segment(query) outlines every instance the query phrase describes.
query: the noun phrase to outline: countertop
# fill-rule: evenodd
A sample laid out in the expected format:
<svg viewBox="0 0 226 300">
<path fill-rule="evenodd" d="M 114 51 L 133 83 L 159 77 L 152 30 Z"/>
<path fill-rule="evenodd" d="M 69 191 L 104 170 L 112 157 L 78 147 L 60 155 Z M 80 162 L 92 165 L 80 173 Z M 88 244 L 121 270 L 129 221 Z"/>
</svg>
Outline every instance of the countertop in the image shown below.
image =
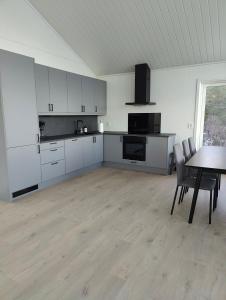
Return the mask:
<svg viewBox="0 0 226 300">
<path fill-rule="evenodd" d="M 61 135 L 49 136 L 43 136 L 40 138 L 40 142 L 42 143 L 52 141 L 68 139 L 73 138 L 78 138 L 78 137 L 80 138 L 90 136 L 96 135 L 100 135 L 102 133 L 96 132 L 88 132 L 90 133 L 78 134 L 73 134 L 75 133 Z"/>
<path fill-rule="evenodd" d="M 139 136 L 137 135 L 141 136 L 160 137 L 167 137 L 174 136 L 177 134 L 173 133 L 168 133 L 152 134 L 129 134 L 128 132 L 120 131 L 105 131 L 104 134 L 113 135 L 128 135 Z"/>
<path fill-rule="evenodd" d="M 40 138 L 40 142 L 42 143 L 52 141 L 68 139 L 73 138 L 83 137 L 97 135 L 103 134 L 99 132 L 88 132 L 90 133 L 80 134 L 73 134 L 75 133 L 61 135 L 49 136 L 43 136 Z M 120 131 L 105 131 L 104 134 L 111 135 L 127 135 L 138 136 L 163 137 L 167 137 L 174 136 L 177 135 L 173 133 L 169 133 L 151 134 L 128 134 L 128 132 Z"/>
</svg>

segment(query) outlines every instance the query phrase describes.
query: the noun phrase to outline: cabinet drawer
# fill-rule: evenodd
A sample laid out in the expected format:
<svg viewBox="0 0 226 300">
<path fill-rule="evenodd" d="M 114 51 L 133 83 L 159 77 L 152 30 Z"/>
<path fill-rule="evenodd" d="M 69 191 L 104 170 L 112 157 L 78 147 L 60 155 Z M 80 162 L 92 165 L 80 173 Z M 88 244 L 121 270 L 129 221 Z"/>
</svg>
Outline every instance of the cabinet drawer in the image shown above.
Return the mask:
<svg viewBox="0 0 226 300">
<path fill-rule="evenodd" d="M 64 140 L 59 140 L 61 141 L 55 141 L 43 143 L 40 144 L 40 149 L 42 150 L 46 150 L 60 147 L 64 147 Z"/>
<path fill-rule="evenodd" d="M 55 178 L 62 175 L 65 175 L 65 161 L 63 160 L 59 161 L 58 161 L 46 164 L 41 166 L 42 180 L 42 182 L 45 181 Z"/>
<path fill-rule="evenodd" d="M 51 162 L 62 160 L 64 159 L 64 148 L 62 147 L 58 148 L 54 148 L 46 150 L 41 151 L 41 164 L 45 164 Z"/>
</svg>

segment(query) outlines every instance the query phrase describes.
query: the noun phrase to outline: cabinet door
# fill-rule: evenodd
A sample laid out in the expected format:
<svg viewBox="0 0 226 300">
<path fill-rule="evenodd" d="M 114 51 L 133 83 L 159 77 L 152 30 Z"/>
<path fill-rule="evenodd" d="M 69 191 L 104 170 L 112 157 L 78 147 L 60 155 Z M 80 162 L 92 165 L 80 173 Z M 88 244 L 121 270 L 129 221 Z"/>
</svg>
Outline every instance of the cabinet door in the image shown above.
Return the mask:
<svg viewBox="0 0 226 300">
<path fill-rule="evenodd" d="M 96 136 L 95 137 L 95 141 L 94 145 L 95 149 L 95 162 L 98 163 L 103 162 L 103 135 L 98 135 Z"/>
<path fill-rule="evenodd" d="M 86 114 L 95 114 L 94 95 L 95 89 L 94 82 L 94 78 L 82 77 L 82 104 L 84 107 L 84 111 L 82 111 Z"/>
<path fill-rule="evenodd" d="M 37 108 L 39 113 L 49 113 L 50 109 L 49 105 L 50 103 L 49 81 L 49 76 L 48 67 L 41 65 L 36 64 L 34 65 L 35 75 L 36 94 L 37 104 Z"/>
<path fill-rule="evenodd" d="M 50 95 L 50 103 L 53 104 L 53 113 L 63 113 L 67 112 L 67 80 L 66 75 L 67 73 L 65 71 L 49 68 L 49 75 Z"/>
<path fill-rule="evenodd" d="M 106 114 L 106 82 L 101 80 L 95 80 L 95 92 L 94 97 L 95 111 L 97 111 L 97 114 L 102 115 Z"/>
<path fill-rule="evenodd" d="M 119 163 L 123 161 L 123 153 L 122 155 L 123 149 L 122 136 L 118 135 L 104 135 L 104 161 L 113 162 Z"/>
<path fill-rule="evenodd" d="M 147 165 L 154 168 L 158 168 L 162 169 L 168 168 L 167 164 L 168 150 L 168 139 L 164 137 L 149 137 L 147 140 L 148 142 L 146 146 L 146 159 Z"/>
<path fill-rule="evenodd" d="M 3 111 L 5 124 L 6 142 L 7 148 L 34 144 L 37 143 L 37 134 L 39 133 L 38 126 L 38 120 L 36 104 L 35 82 L 34 77 L 34 64 L 33 59 L 12 53 L 3 51 L 0 55 L 1 90 L 1 94 L 3 107 Z"/>
<path fill-rule="evenodd" d="M 40 183 L 41 181 L 40 157 L 37 145 L 31 145 L 29 146 L 11 148 L 7 150 L 8 168 L 10 189 L 11 193 L 27 188 Z"/>
<path fill-rule="evenodd" d="M 68 112 L 71 113 L 78 113 L 82 112 L 82 81 L 81 76 L 75 74 L 69 73 L 67 75 L 68 97 Z"/>
<path fill-rule="evenodd" d="M 87 167 L 92 165 L 95 164 L 96 160 L 95 149 L 94 145 L 94 141 L 93 136 L 89 136 L 89 137 L 82 138 L 83 146 L 83 157 L 84 167 Z"/>
<path fill-rule="evenodd" d="M 65 151 L 66 169 L 66 173 L 68 173 L 81 169 L 83 166 L 83 147 L 82 138 L 73 138 L 75 139 L 66 140 L 65 143 Z"/>
</svg>

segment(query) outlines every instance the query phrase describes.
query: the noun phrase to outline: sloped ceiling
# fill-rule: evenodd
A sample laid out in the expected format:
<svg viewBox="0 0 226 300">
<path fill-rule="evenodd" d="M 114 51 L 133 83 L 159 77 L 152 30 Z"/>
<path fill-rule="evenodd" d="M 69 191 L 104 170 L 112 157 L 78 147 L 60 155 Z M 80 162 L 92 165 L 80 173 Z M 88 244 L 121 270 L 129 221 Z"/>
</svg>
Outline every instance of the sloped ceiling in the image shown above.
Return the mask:
<svg viewBox="0 0 226 300">
<path fill-rule="evenodd" d="M 43 15 L 50 24 L 88 65 L 98 75 L 102 75 L 132 71 L 134 64 L 148 62 L 153 69 L 177 66 L 222 61 L 226 61 L 226 0 L 63 0 L 30 0 L 31 4 Z"/>
</svg>

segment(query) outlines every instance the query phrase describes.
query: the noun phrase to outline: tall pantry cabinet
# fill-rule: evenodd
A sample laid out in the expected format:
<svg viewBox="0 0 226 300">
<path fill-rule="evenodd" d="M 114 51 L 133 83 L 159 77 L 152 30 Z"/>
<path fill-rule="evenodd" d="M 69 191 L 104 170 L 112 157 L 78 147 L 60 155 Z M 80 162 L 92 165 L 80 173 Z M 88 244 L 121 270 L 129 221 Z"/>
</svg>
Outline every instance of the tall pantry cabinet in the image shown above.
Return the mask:
<svg viewBox="0 0 226 300">
<path fill-rule="evenodd" d="M 30 191 L 36 189 L 41 181 L 39 141 L 38 117 L 37 115 L 34 70 L 34 62 L 32 58 L 27 57 L 5 51 L 0 51 L 0 149 L 2 158 L 0 162 L 0 200 L 9 200 L 24 193 L 24 191 Z"/>
</svg>

